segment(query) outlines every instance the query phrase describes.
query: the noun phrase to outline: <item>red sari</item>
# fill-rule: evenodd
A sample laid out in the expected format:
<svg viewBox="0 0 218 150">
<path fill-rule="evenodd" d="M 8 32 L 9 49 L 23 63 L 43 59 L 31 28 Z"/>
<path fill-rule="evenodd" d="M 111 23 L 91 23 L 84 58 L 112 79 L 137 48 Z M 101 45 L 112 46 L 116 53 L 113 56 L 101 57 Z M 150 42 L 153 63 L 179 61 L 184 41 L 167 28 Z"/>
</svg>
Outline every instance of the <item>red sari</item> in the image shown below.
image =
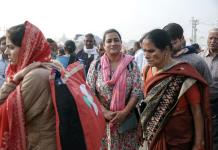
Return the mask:
<svg viewBox="0 0 218 150">
<path fill-rule="evenodd" d="M 193 142 L 192 137 L 187 137 L 194 134 L 190 133 L 184 135 L 184 131 L 189 132 L 193 132 L 193 129 L 187 127 L 193 125 L 192 118 L 188 119 L 187 117 L 192 116 L 190 111 L 185 111 L 175 117 L 174 116 L 178 108 L 179 109 L 185 105 L 183 95 L 176 104 L 175 110 L 172 108 L 173 111 L 169 112 L 170 114 L 168 118 L 162 122 L 160 124 L 159 128 L 155 131 L 154 135 L 148 143 L 149 150 L 166 150 L 171 148 L 168 142 L 173 141 L 173 145 L 179 146 L 184 149 L 191 149 Z M 204 79 L 200 76 L 198 72 L 192 68 L 189 64 L 185 63 L 179 63 L 162 72 L 152 76 L 152 69 L 150 68 L 147 69 L 147 72 L 144 73 L 144 94 L 148 97 L 150 96 L 149 93 L 151 89 L 162 81 L 171 76 L 179 75 L 197 80 L 198 85 L 202 88 L 202 95 L 200 103 L 202 111 L 204 122 L 204 128 L 205 150 L 212 150 L 211 121 L 211 115 L 209 102 L 208 95 L 208 88 L 207 84 Z M 190 143 L 184 142 L 179 139 L 179 135 L 183 135 L 183 140 L 185 135 L 190 141 Z M 175 125 L 175 123 L 184 123 L 186 119 L 185 124 L 183 129 Z M 188 90 L 195 91 L 195 86 L 191 86 Z M 148 129 L 144 123 L 143 125 L 145 130 Z M 188 106 L 187 109 L 183 110 L 188 110 Z M 180 144 L 183 143 L 185 144 Z"/>
</svg>

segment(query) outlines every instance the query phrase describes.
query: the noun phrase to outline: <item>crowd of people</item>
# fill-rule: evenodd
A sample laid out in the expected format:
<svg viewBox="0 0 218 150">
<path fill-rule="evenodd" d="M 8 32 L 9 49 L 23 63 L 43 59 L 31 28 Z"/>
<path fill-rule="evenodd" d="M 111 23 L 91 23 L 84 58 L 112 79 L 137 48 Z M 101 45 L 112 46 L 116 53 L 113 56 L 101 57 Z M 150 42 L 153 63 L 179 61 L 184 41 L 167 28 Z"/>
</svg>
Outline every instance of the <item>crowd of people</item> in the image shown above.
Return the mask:
<svg viewBox="0 0 218 150">
<path fill-rule="evenodd" d="M 67 40 L 63 46 L 59 45 L 51 38 L 46 39 L 41 31 L 34 25 L 27 21 L 23 24 L 17 25 L 8 29 L 5 36 L 0 37 L 0 150 L 69 150 L 73 149 L 102 150 L 218 150 L 218 55 L 218 28 L 211 29 L 208 34 L 207 49 L 202 50 L 198 44 L 186 45 L 183 28 L 178 23 L 169 23 L 161 29 L 155 29 L 143 34 L 130 51 L 126 52 L 123 49 L 122 37 L 117 29 L 110 29 L 106 30 L 100 43 L 96 43 L 94 35 L 90 32 L 84 36 L 84 46 L 79 49 L 74 40 Z"/>
</svg>

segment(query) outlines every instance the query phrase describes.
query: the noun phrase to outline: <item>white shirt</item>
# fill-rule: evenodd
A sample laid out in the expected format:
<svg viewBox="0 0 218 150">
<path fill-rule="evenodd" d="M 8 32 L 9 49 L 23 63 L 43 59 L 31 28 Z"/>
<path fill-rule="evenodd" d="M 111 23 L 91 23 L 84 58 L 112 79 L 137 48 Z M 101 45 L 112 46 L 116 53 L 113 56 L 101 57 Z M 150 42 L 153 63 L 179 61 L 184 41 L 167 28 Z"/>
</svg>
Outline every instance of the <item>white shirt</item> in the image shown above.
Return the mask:
<svg viewBox="0 0 218 150">
<path fill-rule="evenodd" d="M 95 60 L 98 56 L 97 49 L 95 47 L 91 49 L 87 49 L 84 45 L 84 53 L 85 51 L 88 55 L 89 58 L 93 53 L 94 56 L 94 58 Z"/>
<path fill-rule="evenodd" d="M 142 73 L 144 67 L 147 63 L 147 61 L 144 56 L 144 52 L 143 49 L 140 49 L 136 51 L 135 56 L 135 60 L 140 71 Z"/>
</svg>

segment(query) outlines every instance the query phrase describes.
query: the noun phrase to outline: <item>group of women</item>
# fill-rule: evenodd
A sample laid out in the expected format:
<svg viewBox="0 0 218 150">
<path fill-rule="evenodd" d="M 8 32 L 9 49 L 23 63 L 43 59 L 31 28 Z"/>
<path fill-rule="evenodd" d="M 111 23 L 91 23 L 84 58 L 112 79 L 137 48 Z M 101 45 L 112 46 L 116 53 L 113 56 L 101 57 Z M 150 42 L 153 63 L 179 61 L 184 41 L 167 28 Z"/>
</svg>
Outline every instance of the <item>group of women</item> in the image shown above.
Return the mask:
<svg viewBox="0 0 218 150">
<path fill-rule="evenodd" d="M 99 139 L 102 139 L 100 145 L 95 149 L 128 150 L 138 150 L 143 141 L 143 137 L 147 141 L 149 150 L 212 150 L 211 137 L 211 120 L 208 97 L 208 85 L 195 69 L 188 64 L 175 61 L 171 56 L 171 42 L 167 32 L 160 29 L 153 30 L 145 34 L 142 38 L 142 47 L 148 63 L 144 70 L 142 79 L 133 57 L 122 53 L 122 41 L 121 36 L 118 31 L 114 29 L 110 29 L 105 32 L 103 36 L 103 46 L 106 52 L 98 59 L 93 61 L 88 72 L 86 82 L 99 101 L 99 113 L 103 115 L 106 125 L 105 134 L 99 134 Z M 61 67 L 50 60 L 50 50 L 40 30 L 35 28 L 31 23 L 27 22 L 18 30 L 24 30 L 23 34 L 11 34 L 12 29 L 8 30 L 6 36 L 6 44 L 7 48 L 5 52 L 9 59 L 10 63 L 7 72 L 7 80 L 2 87 L 0 91 L 0 150 L 35 149 L 39 150 L 49 149 L 47 150 L 61 149 L 57 142 L 57 125 L 52 96 L 48 81 L 49 80 L 50 66 Z M 96 124 L 89 120 L 89 124 Z"/>
<path fill-rule="evenodd" d="M 87 77 L 87 82 L 93 91 L 97 96 L 102 105 L 103 114 L 108 125 L 108 130 L 107 135 L 103 141 L 103 149 L 110 148 L 116 150 L 133 150 L 138 149 L 142 138 L 140 132 L 141 130 L 144 138 L 147 142 L 149 150 L 200 150 L 202 149 L 211 150 L 211 117 L 208 96 L 208 85 L 198 72 L 189 64 L 175 61 L 171 56 L 171 52 L 172 48 L 170 39 L 167 33 L 160 29 L 156 29 L 149 32 L 142 37 L 142 47 L 148 63 L 144 70 L 143 77 L 143 82 L 141 79 L 139 71 L 132 57 L 121 53 L 121 49 L 122 41 L 119 32 L 113 29 L 106 31 L 103 37 L 103 42 L 105 53 L 100 59 L 93 62 L 89 70 Z M 129 127 L 129 129 L 122 133 L 118 132 L 120 128 L 125 121 L 132 117 L 132 112 L 138 103 L 142 103 L 140 110 L 140 118 L 138 122 L 138 127 L 133 128 Z M 142 81 L 144 85 L 143 90 L 144 99 L 142 100 L 141 90 Z"/>
</svg>

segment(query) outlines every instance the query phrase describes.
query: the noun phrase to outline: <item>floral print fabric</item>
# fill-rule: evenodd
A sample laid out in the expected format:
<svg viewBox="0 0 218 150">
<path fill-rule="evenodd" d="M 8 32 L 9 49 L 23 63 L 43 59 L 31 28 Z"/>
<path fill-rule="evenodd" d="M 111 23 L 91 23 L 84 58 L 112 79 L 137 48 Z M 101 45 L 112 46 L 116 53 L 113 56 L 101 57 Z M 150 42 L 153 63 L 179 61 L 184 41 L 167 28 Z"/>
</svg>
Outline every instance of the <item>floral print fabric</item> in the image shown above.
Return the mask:
<svg viewBox="0 0 218 150">
<path fill-rule="evenodd" d="M 115 125 L 111 126 L 108 122 L 107 129 L 107 136 L 102 142 L 102 150 L 107 150 L 109 146 L 110 148 L 108 149 L 115 150 L 134 150 L 138 149 L 139 145 L 137 139 L 137 137 L 136 130 L 132 130 L 125 132 L 127 133 L 119 134 L 117 130 L 119 125 Z M 104 82 L 100 64 L 98 60 L 94 60 L 90 66 L 87 77 L 87 82 L 91 89 L 97 96 L 104 107 L 109 110 L 112 97 L 113 90 L 113 86 L 109 86 Z M 143 95 L 142 93 L 141 86 L 141 79 L 139 70 L 136 64 L 133 60 L 127 67 L 128 67 L 126 85 L 127 85 L 126 90 L 126 97 L 129 98 L 133 96 L 138 98 L 138 100 L 141 100 Z M 127 98 L 126 103 L 129 102 Z M 110 73 L 113 74 L 113 72 Z"/>
</svg>

